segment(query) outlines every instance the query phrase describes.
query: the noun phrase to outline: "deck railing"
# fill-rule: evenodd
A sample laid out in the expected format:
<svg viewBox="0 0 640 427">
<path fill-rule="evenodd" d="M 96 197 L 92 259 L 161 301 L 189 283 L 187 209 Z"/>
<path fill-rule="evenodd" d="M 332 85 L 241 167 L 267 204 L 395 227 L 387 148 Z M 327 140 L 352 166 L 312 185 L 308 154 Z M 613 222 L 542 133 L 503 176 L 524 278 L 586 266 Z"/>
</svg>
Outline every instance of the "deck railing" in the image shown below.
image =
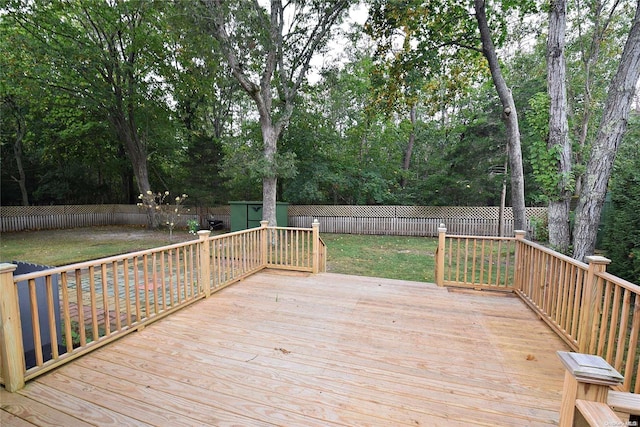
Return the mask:
<svg viewBox="0 0 640 427">
<path fill-rule="evenodd" d="M 7 390 L 14 391 L 23 387 L 26 381 L 151 323 L 263 268 L 278 268 L 313 272 L 324 271 L 325 247 L 319 236 L 319 224 L 315 221 L 311 229 L 269 228 L 264 221 L 260 228 L 213 236 L 207 231 L 201 231 L 197 240 L 25 274 L 14 276 L 15 264 L 0 264 L 0 380 Z M 34 351 L 25 353 L 22 327 L 31 327 Z M 19 287 L 28 287 L 27 298 L 20 299 Z M 21 324 L 25 315 L 30 321 L 30 326 Z"/>
<path fill-rule="evenodd" d="M 436 275 L 438 285 L 468 287 L 476 289 L 494 289 L 511 290 L 514 275 L 515 257 L 515 243 L 513 238 L 489 237 L 458 235 L 446 236 L 446 229 L 440 226 L 439 230 L 440 242 L 437 252 Z"/>
<path fill-rule="evenodd" d="M 445 226 L 439 227 L 439 241 L 436 259 L 436 281 L 439 286 L 453 286 L 480 289 L 504 290 L 515 292 L 528 305 L 575 351 L 601 356 L 625 377 L 621 390 L 640 393 L 640 357 L 639 353 L 640 325 L 640 287 L 606 272 L 606 265 L 611 261 L 601 256 L 587 257 L 588 264 L 581 262 L 525 239 L 523 231 L 516 231 L 516 238 L 501 238 L 447 235 Z"/>
</svg>

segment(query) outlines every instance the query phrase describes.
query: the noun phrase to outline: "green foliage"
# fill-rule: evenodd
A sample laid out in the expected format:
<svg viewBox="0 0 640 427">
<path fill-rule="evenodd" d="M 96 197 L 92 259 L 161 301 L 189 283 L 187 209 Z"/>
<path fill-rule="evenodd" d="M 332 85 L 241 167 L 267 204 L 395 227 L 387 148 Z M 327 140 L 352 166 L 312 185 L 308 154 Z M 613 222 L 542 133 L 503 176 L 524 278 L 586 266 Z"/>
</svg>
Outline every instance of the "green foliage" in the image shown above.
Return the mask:
<svg viewBox="0 0 640 427">
<path fill-rule="evenodd" d="M 189 234 L 193 234 L 196 235 L 200 228 L 199 220 L 191 219 L 187 221 L 187 226 Z"/>
<path fill-rule="evenodd" d="M 530 224 L 533 230 L 533 236 L 536 241 L 543 242 L 548 242 L 549 237 L 548 222 L 546 219 L 541 219 L 533 216 L 530 220 Z"/>
<path fill-rule="evenodd" d="M 530 101 L 530 109 L 527 113 L 526 117 L 526 121 L 531 139 L 529 158 L 533 171 L 534 178 L 542 191 L 538 198 L 537 202 L 546 203 L 558 196 L 559 186 L 562 181 L 562 177 L 557 170 L 562 148 L 559 144 L 549 148 L 547 144 L 548 137 L 549 109 L 550 102 L 546 93 L 541 92 L 534 95 Z"/>
<path fill-rule="evenodd" d="M 129 0 L 113 3 L 89 0 L 90 14 L 107 34 L 126 34 L 122 52 L 139 52 L 135 64 L 120 62 L 120 71 L 135 70 L 133 90 L 121 99 L 134 109 L 131 125 L 147 153 L 150 188 L 184 189 L 193 204 L 212 206 L 240 199 L 261 199 L 262 177 L 278 175 L 278 199 L 294 203 L 498 205 L 504 178 L 504 126 L 499 120 L 500 104 L 486 75 L 486 66 L 478 48 L 476 24 L 465 1 L 373 1 L 366 29 L 376 39 L 373 45 L 357 26 L 349 30 L 338 61 L 326 56 L 313 84 L 301 85 L 293 115 L 278 144 L 279 154 L 274 162 L 264 161 L 261 129 L 250 97 L 244 93 L 221 57 L 221 45 L 204 25 L 193 25 L 192 12 L 200 10 L 200 3 Z M 25 125 L 22 153 L 30 204 L 135 203 L 137 194 L 134 168 L 109 114 L 114 86 L 97 77 L 109 67 L 110 59 L 74 2 L 31 1 L 9 1 L 6 14 L 0 16 L 0 88 L 4 100 L 16 101 L 3 104 L 0 119 L 1 204 L 20 204 L 16 157 L 13 147 L 19 122 Z M 531 49 L 519 49 L 502 64 L 519 112 L 527 114 L 522 129 L 527 203 L 546 203 L 555 193 L 560 177 L 553 173 L 558 153 L 546 148 L 548 114 L 545 96 L 545 38 L 542 32 Z M 629 17 L 617 14 L 598 52 L 603 62 L 590 63 L 590 75 L 582 71 L 590 50 L 592 30 L 597 29 L 591 16 L 580 15 L 584 33 L 568 33 L 568 70 L 574 70 L 569 81 L 569 109 L 577 177 L 582 173 L 593 129 L 589 127 L 585 146 L 578 144 L 583 117 L 597 122 L 601 104 Z M 504 1 L 486 5 L 498 44 L 511 48 L 510 43 L 540 29 L 540 25 L 523 25 L 520 12 L 530 13 L 530 2 Z M 267 33 L 237 33 L 235 49 L 249 75 L 256 76 L 269 43 Z M 222 5 L 241 25 L 260 28 L 267 15 L 236 0 Z M 273 120 L 283 115 L 281 73 L 274 74 Z M 408 169 L 404 170 L 403 162 L 412 133 L 416 137 Z M 120 20 L 121 16 L 139 16 L 134 32 Z M 408 120 L 408 112 L 415 107 L 417 114 L 415 124 Z M 300 40 L 288 40 L 297 52 L 302 46 Z M 303 2 L 311 7 L 332 4 L 328 2 Z M 300 16 L 301 23 L 309 24 L 310 16 Z M 584 94 L 588 83 L 591 99 Z"/>
<path fill-rule="evenodd" d="M 628 129 L 617 156 L 610 184 L 611 205 L 608 213 L 605 217 L 604 237 L 603 241 L 606 254 L 612 261 L 608 271 L 634 283 L 640 283 L 640 145 L 640 115 L 636 111 L 630 118 Z"/>
<path fill-rule="evenodd" d="M 73 348 L 77 348 L 81 346 L 81 337 L 80 324 L 75 320 L 71 320 L 71 339 Z M 89 343 L 106 335 L 106 330 L 103 325 L 98 327 L 98 336 L 96 337 L 93 336 L 93 329 L 91 323 L 89 323 L 84 326 L 85 332 L 85 337 L 86 343 Z M 66 346 L 68 337 L 64 334 L 61 345 Z M 62 331 L 66 330 L 63 322 L 60 326 Z"/>
</svg>

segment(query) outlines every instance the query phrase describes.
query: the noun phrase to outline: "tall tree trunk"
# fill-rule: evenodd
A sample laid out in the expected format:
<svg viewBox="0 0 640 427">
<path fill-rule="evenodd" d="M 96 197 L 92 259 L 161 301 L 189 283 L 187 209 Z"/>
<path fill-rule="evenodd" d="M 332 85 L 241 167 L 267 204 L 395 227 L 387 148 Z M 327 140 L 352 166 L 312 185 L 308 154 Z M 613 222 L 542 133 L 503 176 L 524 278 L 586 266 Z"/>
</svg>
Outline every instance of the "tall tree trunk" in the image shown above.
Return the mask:
<svg viewBox="0 0 640 427">
<path fill-rule="evenodd" d="M 267 114 L 266 118 L 261 116 L 262 132 L 264 147 L 263 152 L 266 163 L 269 170 L 263 175 L 263 214 L 262 219 L 268 221 L 270 226 L 274 227 L 278 226 L 276 213 L 277 197 L 277 174 L 275 162 L 275 158 L 277 150 L 277 143 L 279 134 L 270 121 Z M 287 226 L 287 224 L 280 224 L 280 226 Z"/>
<path fill-rule="evenodd" d="M 609 31 L 609 27 L 616 14 L 613 13 L 616 8 L 621 7 L 623 2 L 614 2 L 609 12 L 606 12 L 607 3 L 600 1 L 593 4 L 593 8 L 587 7 L 590 11 L 587 15 L 593 15 L 592 32 L 590 40 L 583 31 L 582 21 L 586 19 L 580 2 L 575 2 L 577 17 L 577 25 L 580 59 L 584 66 L 583 72 L 584 76 L 584 90 L 581 101 L 583 110 L 578 134 L 577 146 L 581 148 L 575 154 L 575 164 L 583 164 L 583 149 L 587 142 L 591 120 L 595 113 L 595 104 L 593 98 L 594 75 L 593 68 L 599 60 L 603 39 Z M 584 179 L 584 175 L 576 177 L 574 194 L 580 195 Z"/>
<path fill-rule="evenodd" d="M 621 57 L 617 72 L 609 87 L 609 93 L 596 138 L 592 148 L 585 175 L 584 184 L 576 212 L 576 222 L 574 232 L 574 249 L 573 258 L 583 261 L 585 257 L 594 253 L 599 222 L 616 153 L 626 128 L 636 86 L 640 77 L 640 2 L 638 2 L 631 29 Z"/>
<path fill-rule="evenodd" d="M 548 93 L 550 98 L 549 137 L 547 144 L 548 149 L 553 152 L 558 151 L 559 155 L 557 164 L 558 182 L 557 191 L 548 203 L 548 218 L 549 240 L 550 245 L 562 253 L 568 253 L 570 241 L 569 213 L 571 196 L 572 160 L 572 151 L 568 133 L 566 83 L 566 65 L 564 53 L 565 45 L 566 17 L 566 0 L 551 0 L 549 12 L 549 32 L 547 44 L 547 73 Z"/>
<path fill-rule="evenodd" d="M 26 176 L 22 161 L 22 142 L 27 129 L 22 114 L 16 111 L 15 113 L 16 119 L 16 135 L 13 147 L 14 154 L 18 171 L 18 178 L 12 177 L 18 184 L 21 192 L 21 201 L 23 206 L 29 206 L 29 200 L 26 185 Z"/>
<path fill-rule="evenodd" d="M 407 183 L 406 174 L 410 167 L 411 159 L 416 137 L 416 108 L 415 104 L 411 106 L 410 113 L 411 130 L 408 141 L 406 149 L 404 153 L 403 162 L 402 168 L 404 173 L 401 179 L 400 184 L 401 188 L 405 187 Z"/>
<path fill-rule="evenodd" d="M 19 186 L 21 194 L 21 198 L 22 206 L 29 206 L 29 201 L 28 194 L 26 186 L 26 176 L 23 165 L 22 160 L 22 135 L 20 135 L 16 140 L 14 144 L 14 153 L 16 161 L 18 172 L 18 178 L 14 178 L 17 182 Z"/>
<path fill-rule="evenodd" d="M 136 126 L 132 118 L 127 119 L 123 112 L 116 112 L 111 115 L 110 119 L 116 131 L 117 136 L 124 146 L 127 154 L 131 162 L 139 194 L 147 194 L 151 189 L 149 179 L 146 148 L 140 139 L 138 135 Z M 148 226 L 153 229 L 159 228 L 159 220 L 155 212 L 155 207 L 150 205 L 147 208 Z"/>
<path fill-rule="evenodd" d="M 507 182 L 508 162 L 510 161 L 506 155 L 503 170 L 502 186 L 500 202 L 499 215 L 498 226 L 499 224 L 499 236 L 504 238 L 505 234 L 505 208 L 506 204 Z"/>
<path fill-rule="evenodd" d="M 485 10 L 485 0 L 475 0 L 475 10 L 483 48 L 483 53 L 488 62 L 495 88 L 501 101 L 503 108 L 502 118 L 505 124 L 511 176 L 511 199 L 514 218 L 514 229 L 526 230 L 526 215 L 524 193 L 524 178 L 521 147 L 519 127 L 517 113 L 511 90 L 507 86 L 501 71 L 495 48 L 492 41 Z"/>
</svg>

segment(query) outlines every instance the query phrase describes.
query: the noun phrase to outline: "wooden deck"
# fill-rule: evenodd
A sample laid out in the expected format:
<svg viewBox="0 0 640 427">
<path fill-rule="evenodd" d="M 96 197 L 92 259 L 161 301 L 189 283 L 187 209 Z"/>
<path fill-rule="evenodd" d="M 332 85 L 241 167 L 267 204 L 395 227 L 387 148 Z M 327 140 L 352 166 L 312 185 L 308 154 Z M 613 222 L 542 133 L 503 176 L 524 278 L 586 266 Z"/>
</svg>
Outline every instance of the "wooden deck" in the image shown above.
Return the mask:
<svg viewBox="0 0 640 427">
<path fill-rule="evenodd" d="M 1 389 L 1 426 L 48 425 L 267 426 L 427 426 L 484 425 L 490 426 L 555 425 L 558 420 L 564 370 L 555 352 L 569 348 L 514 295 L 449 290 L 429 284 L 323 273 L 315 275 L 266 271 L 250 277 L 175 314 L 32 381 L 15 395 Z"/>
</svg>

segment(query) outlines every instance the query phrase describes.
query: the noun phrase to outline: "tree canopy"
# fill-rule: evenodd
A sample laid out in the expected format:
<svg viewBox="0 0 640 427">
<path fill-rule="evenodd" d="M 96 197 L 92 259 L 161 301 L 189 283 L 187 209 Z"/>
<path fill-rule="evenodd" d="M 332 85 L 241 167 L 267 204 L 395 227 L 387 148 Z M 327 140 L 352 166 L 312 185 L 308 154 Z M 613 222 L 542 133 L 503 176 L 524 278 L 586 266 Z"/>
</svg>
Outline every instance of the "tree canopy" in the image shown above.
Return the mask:
<svg viewBox="0 0 640 427">
<path fill-rule="evenodd" d="M 621 63 L 632 88 L 637 62 L 624 62 L 621 41 L 630 39 L 639 2 L 630 0 L 612 2 L 578 1 L 566 2 L 564 56 L 548 56 L 559 33 L 549 9 L 532 2 L 476 1 L 475 8 L 463 1 L 230 1 L 174 2 L 139 0 L 108 1 L 86 0 L 69 2 L 9 0 L 0 15 L 1 177 L 1 204 L 134 203 L 139 193 L 150 190 L 189 194 L 188 203 L 211 206 L 239 199 L 278 200 L 301 204 L 500 205 L 505 189 L 509 201 L 520 191 L 509 178 L 514 170 L 511 136 L 519 135 L 524 204 L 545 206 L 558 199 L 573 209 L 582 195 L 581 211 L 588 210 L 589 177 L 600 162 L 612 165 L 619 143 L 614 143 L 606 160 L 590 160 L 600 132 L 608 129 L 607 96 L 617 93 L 616 71 Z M 554 98 L 549 82 L 566 81 L 566 124 L 560 140 L 550 119 Z M 483 11 L 496 55 L 489 61 L 477 17 Z M 638 110 L 638 95 L 627 91 L 624 100 L 631 112 Z M 570 147 L 568 167 L 559 167 L 559 146 Z M 501 72 L 505 93 L 499 93 L 490 66 Z M 509 128 L 507 109 L 517 114 L 518 128 Z M 627 133 L 637 132 L 638 121 L 629 121 Z M 558 218 L 566 224 L 573 215 L 567 211 Z M 566 78 L 559 78 L 560 65 L 565 64 Z M 621 172 L 618 167 L 612 171 L 612 183 Z M 581 226 L 598 222 L 591 216 Z M 623 126 L 614 133 L 620 137 L 626 132 Z M 369 17 L 355 20 L 356 11 Z"/>
</svg>

